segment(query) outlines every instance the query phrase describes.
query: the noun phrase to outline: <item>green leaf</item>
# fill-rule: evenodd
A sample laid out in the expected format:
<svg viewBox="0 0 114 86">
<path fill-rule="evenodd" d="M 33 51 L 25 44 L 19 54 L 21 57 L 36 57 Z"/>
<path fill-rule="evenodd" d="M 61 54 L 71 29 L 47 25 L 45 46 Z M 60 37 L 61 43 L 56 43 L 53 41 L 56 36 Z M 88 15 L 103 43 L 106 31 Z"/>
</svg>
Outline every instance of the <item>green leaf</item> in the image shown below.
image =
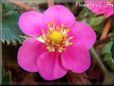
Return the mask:
<svg viewBox="0 0 114 86">
<path fill-rule="evenodd" d="M 113 40 L 112 52 L 112 57 L 114 61 L 114 42 Z"/>
<path fill-rule="evenodd" d="M 11 84 L 11 80 L 12 82 L 11 77 L 11 72 L 7 71 L 9 72 L 6 72 L 3 76 L 2 80 L 2 84 Z"/>
<path fill-rule="evenodd" d="M 79 21 L 83 21 L 83 19 L 87 19 L 87 18 L 95 16 L 91 11 L 86 8 L 83 8 L 78 17 L 77 17 Z"/>
<path fill-rule="evenodd" d="M 104 16 L 96 16 L 98 17 L 94 17 L 90 19 L 89 19 L 88 23 L 92 26 L 95 26 L 101 24 L 104 20 Z"/>
<path fill-rule="evenodd" d="M 113 41 L 111 41 L 107 43 L 105 44 L 104 44 L 102 52 L 102 59 L 104 63 L 105 63 L 109 70 L 110 68 L 113 72 L 114 70 L 114 61 L 112 57 L 112 52 L 113 54 L 112 49 L 113 45 Z"/>
<path fill-rule="evenodd" d="M 107 53 L 111 54 L 111 50 L 113 43 L 111 40 L 110 43 L 109 41 L 106 45 L 105 43 L 104 46 L 102 53 Z"/>
<path fill-rule="evenodd" d="M 0 34 L 3 34 L 1 35 L 0 36 L 2 36 L 1 39 L 1 40 L 4 44 L 6 42 L 8 44 L 10 44 L 11 43 L 15 45 L 19 42 L 20 44 L 22 42 L 22 38 L 19 37 L 19 35 L 23 35 L 18 26 L 18 20 L 19 14 L 16 9 L 18 8 L 14 5 L 10 3 L 3 3 L 2 7 L 3 5 L 2 9 L 3 7 L 3 14 L 5 15 L 2 15 L 2 21 L 3 19 L 2 24 L 2 32 L 1 30 Z"/>
<path fill-rule="evenodd" d="M 92 16 L 94 17 L 90 17 L 87 22 L 90 26 L 92 26 L 97 33 L 97 35 L 100 35 L 101 34 L 103 29 L 105 25 L 104 16 Z"/>
</svg>

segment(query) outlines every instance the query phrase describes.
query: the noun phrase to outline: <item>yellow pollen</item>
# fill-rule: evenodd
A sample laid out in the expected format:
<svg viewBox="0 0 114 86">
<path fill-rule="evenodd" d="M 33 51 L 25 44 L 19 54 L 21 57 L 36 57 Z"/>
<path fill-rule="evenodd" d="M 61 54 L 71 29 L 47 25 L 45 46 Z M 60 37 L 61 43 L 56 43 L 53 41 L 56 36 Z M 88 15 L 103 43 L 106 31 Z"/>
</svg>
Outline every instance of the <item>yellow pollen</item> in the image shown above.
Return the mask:
<svg viewBox="0 0 114 86">
<path fill-rule="evenodd" d="M 56 43 L 62 42 L 61 41 L 63 38 L 63 34 L 57 31 L 53 31 L 55 32 L 52 32 L 49 36 L 50 39 Z"/>
</svg>

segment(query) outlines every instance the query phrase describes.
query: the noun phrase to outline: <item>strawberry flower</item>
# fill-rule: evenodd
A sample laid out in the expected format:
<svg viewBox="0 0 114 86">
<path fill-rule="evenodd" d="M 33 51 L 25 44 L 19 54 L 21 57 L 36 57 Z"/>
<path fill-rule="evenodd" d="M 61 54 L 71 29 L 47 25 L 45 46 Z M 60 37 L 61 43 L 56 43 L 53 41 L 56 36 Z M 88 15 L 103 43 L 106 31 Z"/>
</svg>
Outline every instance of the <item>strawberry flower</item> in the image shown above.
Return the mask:
<svg viewBox="0 0 114 86">
<path fill-rule="evenodd" d="M 85 3 L 88 9 L 89 9 L 93 12 L 97 14 L 97 15 L 102 14 L 106 17 L 109 17 L 114 14 L 114 10 L 113 12 L 114 8 L 113 0 L 111 1 L 113 2 L 109 2 L 109 0 L 85 0 Z"/>
<path fill-rule="evenodd" d="M 42 13 L 35 11 L 31 11 L 23 13 L 20 17 L 18 22 L 19 26 L 23 33 L 24 33 L 29 36 L 23 43 L 21 47 L 19 48 L 18 53 L 17 60 L 20 67 L 29 72 L 39 72 L 40 75 L 46 80 L 52 80 L 57 79 L 62 77 L 70 70 L 73 72 L 77 73 L 81 73 L 85 71 L 89 68 L 91 61 L 90 57 L 89 50 L 93 45 L 94 44 L 96 39 L 96 35 L 92 28 L 86 24 L 82 22 L 75 21 L 75 17 L 74 16 L 68 9 L 61 5 L 56 5 L 51 7 L 50 7 L 43 13 Z"/>
</svg>

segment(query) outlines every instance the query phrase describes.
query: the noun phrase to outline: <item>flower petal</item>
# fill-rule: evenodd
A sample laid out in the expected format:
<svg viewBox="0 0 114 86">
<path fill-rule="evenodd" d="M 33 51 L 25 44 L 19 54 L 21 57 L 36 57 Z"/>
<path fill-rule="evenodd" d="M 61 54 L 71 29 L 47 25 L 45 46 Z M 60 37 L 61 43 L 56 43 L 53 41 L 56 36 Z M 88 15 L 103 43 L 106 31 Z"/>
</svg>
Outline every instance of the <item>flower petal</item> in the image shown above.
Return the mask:
<svg viewBox="0 0 114 86">
<path fill-rule="evenodd" d="M 114 5 L 113 7 L 111 6 L 110 6 L 106 8 L 104 14 L 107 18 L 108 17 L 112 15 L 113 13 L 114 15 Z"/>
<path fill-rule="evenodd" d="M 70 47 L 65 51 L 63 52 L 61 57 L 63 66 L 67 69 L 71 70 L 76 73 L 81 73 L 87 70 L 90 66 L 91 61 L 89 53 L 89 52 L 83 45 L 81 46 L 74 46 Z"/>
<path fill-rule="evenodd" d="M 62 77 L 67 73 L 66 69 L 63 68 L 61 64 L 60 55 L 59 53 L 55 52 L 56 53 L 52 52 L 46 52 L 41 55 L 40 56 L 37 61 L 37 63 L 40 75 L 46 80 L 52 80 L 57 79 Z"/>
<path fill-rule="evenodd" d="M 19 26 L 23 33 L 25 33 L 27 35 L 35 37 L 41 34 L 41 33 L 40 29 L 43 28 L 43 19 L 42 14 L 36 11 L 30 11 L 23 13 L 20 17 L 18 22 Z"/>
<path fill-rule="evenodd" d="M 107 4 L 106 0 L 85 0 L 85 4 L 87 5 L 88 9 L 90 9 L 90 10 L 98 15 L 99 14 L 103 14 L 104 13 L 104 9 L 105 9 Z"/>
<path fill-rule="evenodd" d="M 88 49 L 92 47 L 96 40 L 96 35 L 92 28 L 88 25 L 82 22 L 76 22 L 75 24 L 71 29 L 72 34 L 74 35 L 74 39 L 73 40 L 75 45 L 83 45 Z"/>
<path fill-rule="evenodd" d="M 66 27 L 71 27 L 75 22 L 75 18 L 73 14 L 68 10 L 70 9 L 68 9 L 62 5 L 55 5 L 53 6 L 48 8 L 44 13 L 44 19 L 46 24 L 49 23 L 53 23 L 51 22 L 56 21 L 57 24 L 60 25 L 61 25 L 63 22 Z"/>
<path fill-rule="evenodd" d="M 28 38 L 30 39 L 26 39 L 23 43 L 21 47 L 19 48 L 18 53 L 17 60 L 20 67 L 27 71 L 32 72 L 37 72 L 38 70 L 36 63 L 37 59 L 38 59 L 39 55 L 46 51 L 45 49 L 46 49 L 45 45 L 32 38 Z"/>
</svg>

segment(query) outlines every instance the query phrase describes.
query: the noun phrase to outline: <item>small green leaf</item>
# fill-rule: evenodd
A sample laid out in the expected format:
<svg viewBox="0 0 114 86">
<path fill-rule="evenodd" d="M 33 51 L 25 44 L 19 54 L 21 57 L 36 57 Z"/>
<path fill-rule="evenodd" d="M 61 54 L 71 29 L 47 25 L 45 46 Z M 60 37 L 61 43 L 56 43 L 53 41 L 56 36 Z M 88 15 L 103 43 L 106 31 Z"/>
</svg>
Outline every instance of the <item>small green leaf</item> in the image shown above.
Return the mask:
<svg viewBox="0 0 114 86">
<path fill-rule="evenodd" d="M 94 17 L 90 19 L 89 19 L 88 23 L 92 26 L 95 26 L 101 24 L 104 20 L 104 16 L 97 16 L 99 17 Z"/>
<path fill-rule="evenodd" d="M 112 57 L 114 61 L 114 42 L 113 40 L 112 52 Z"/>
<path fill-rule="evenodd" d="M 107 53 L 111 54 L 111 50 L 113 43 L 111 40 L 110 43 L 109 41 L 106 45 L 105 43 L 104 45 L 102 53 Z"/>
<path fill-rule="evenodd" d="M 114 53 L 112 51 L 113 41 L 111 41 L 109 42 L 105 44 L 104 44 L 102 52 L 102 58 L 103 62 L 107 65 L 108 69 L 112 69 L 110 70 L 114 71 L 114 61 L 112 57 L 112 53 Z"/>
<path fill-rule="evenodd" d="M 77 17 L 79 21 L 83 21 L 83 19 L 87 19 L 87 18 L 95 16 L 91 11 L 86 8 L 83 8 L 78 17 Z"/>
<path fill-rule="evenodd" d="M 101 34 L 103 29 L 105 25 L 104 16 L 92 16 L 94 17 L 90 17 L 87 22 L 90 26 L 94 27 L 93 28 L 97 33 L 97 35 L 100 35 Z"/>
<path fill-rule="evenodd" d="M 3 75 L 2 82 L 2 84 L 11 84 L 11 80 L 12 82 L 11 77 L 11 73 L 9 71 L 7 72 Z"/>
</svg>

